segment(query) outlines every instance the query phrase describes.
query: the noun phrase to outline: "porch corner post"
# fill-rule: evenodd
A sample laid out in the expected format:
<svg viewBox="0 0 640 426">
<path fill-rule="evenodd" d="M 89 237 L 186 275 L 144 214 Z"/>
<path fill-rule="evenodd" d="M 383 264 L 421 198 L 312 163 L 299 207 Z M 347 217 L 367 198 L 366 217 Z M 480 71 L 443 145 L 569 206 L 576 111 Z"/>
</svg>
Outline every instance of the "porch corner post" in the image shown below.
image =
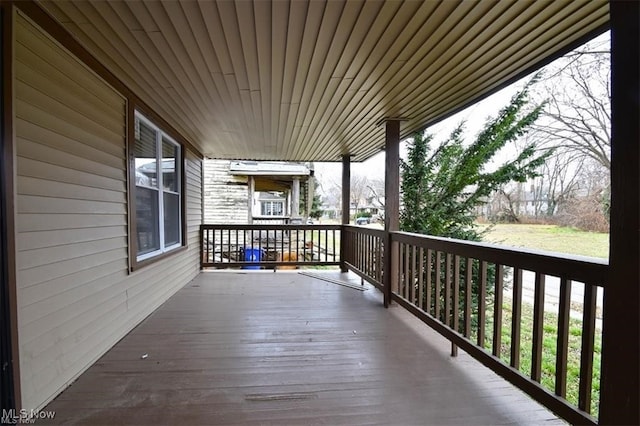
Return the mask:
<svg viewBox="0 0 640 426">
<path fill-rule="evenodd" d="M 342 212 L 341 223 L 343 226 L 341 233 L 340 244 L 340 268 L 343 273 L 349 271 L 346 265 L 347 239 L 345 238 L 344 225 L 348 225 L 350 221 L 350 155 L 342 155 Z"/>
<path fill-rule="evenodd" d="M 640 91 L 639 62 L 638 56 L 640 36 L 638 26 L 640 18 L 640 3 L 610 1 L 611 48 L 611 178 L 610 240 L 609 275 L 604 291 L 603 324 L 599 424 L 640 424 L 640 418 L 638 405 L 640 398 L 639 391 L 640 363 L 639 356 L 640 272 L 638 268 L 640 232 L 640 210 L 639 206 L 640 182 L 640 131 L 638 123 L 640 112 L 638 95 Z"/>
<path fill-rule="evenodd" d="M 400 179 L 399 162 L 400 124 L 400 120 L 386 120 L 385 125 L 385 226 L 383 270 L 384 306 L 389 307 L 393 290 L 397 289 L 398 279 L 399 246 L 398 243 L 393 241 L 391 233 L 399 230 Z"/>
</svg>

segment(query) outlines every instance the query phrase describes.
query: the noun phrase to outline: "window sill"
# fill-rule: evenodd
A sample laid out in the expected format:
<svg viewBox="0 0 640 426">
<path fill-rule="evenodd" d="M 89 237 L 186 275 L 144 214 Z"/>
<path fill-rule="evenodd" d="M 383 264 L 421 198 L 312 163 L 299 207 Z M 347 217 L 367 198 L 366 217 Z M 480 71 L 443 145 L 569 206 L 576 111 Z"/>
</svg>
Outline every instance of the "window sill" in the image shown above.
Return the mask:
<svg viewBox="0 0 640 426">
<path fill-rule="evenodd" d="M 158 262 L 166 259 L 174 255 L 182 253 L 186 251 L 188 247 L 186 244 L 182 246 L 178 247 L 171 250 L 146 259 L 140 261 L 134 260 L 132 261 L 129 272 L 132 273 L 141 269 L 149 265 L 154 264 Z"/>
</svg>

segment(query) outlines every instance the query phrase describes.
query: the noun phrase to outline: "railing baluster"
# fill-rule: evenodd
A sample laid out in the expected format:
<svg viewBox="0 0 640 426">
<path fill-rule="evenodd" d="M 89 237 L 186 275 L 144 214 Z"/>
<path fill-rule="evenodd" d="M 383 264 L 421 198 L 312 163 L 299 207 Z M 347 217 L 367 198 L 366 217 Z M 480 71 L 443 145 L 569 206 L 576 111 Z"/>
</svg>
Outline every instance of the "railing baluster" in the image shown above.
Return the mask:
<svg viewBox="0 0 640 426">
<path fill-rule="evenodd" d="M 457 332 L 459 332 L 459 298 L 460 276 L 460 256 L 456 255 L 455 254 L 453 264 L 453 291 L 452 314 L 452 328 Z M 451 356 L 456 357 L 458 354 L 458 346 L 452 343 L 451 346 Z"/>
<path fill-rule="evenodd" d="M 534 297 L 533 320 L 532 362 L 531 369 L 531 379 L 539 383 L 541 379 L 541 373 L 542 353 L 543 339 L 544 303 L 545 281 L 545 275 L 538 272 L 535 273 L 535 290 Z"/>
<path fill-rule="evenodd" d="M 479 281 L 478 310 L 478 320 L 477 341 L 477 345 L 483 348 L 485 344 L 486 324 L 486 292 L 487 270 L 487 263 L 484 261 L 480 261 Z"/>
<path fill-rule="evenodd" d="M 451 278 L 452 256 L 450 253 L 445 253 L 445 270 L 444 293 L 444 322 L 448 327 L 451 323 L 451 284 Z"/>
<path fill-rule="evenodd" d="M 424 248 L 420 247 L 418 256 L 419 260 L 418 273 L 418 305 L 420 309 L 424 309 L 424 273 L 425 269 L 424 266 L 425 262 L 424 255 Z"/>
<path fill-rule="evenodd" d="M 580 409 L 591 414 L 591 400 L 595 334 L 596 313 L 597 291 L 597 287 L 585 282 L 584 293 L 583 318 L 582 333 L 580 364 L 580 375 L 578 405 Z"/>
<path fill-rule="evenodd" d="M 441 252 L 436 250 L 435 273 L 435 280 L 434 287 L 435 285 L 434 304 L 434 317 L 439 320 L 441 320 L 441 315 L 440 299 L 441 293 L 442 279 L 441 275 L 442 271 L 441 267 L 442 261 Z"/>
<path fill-rule="evenodd" d="M 520 352 L 521 330 L 522 300 L 522 269 L 515 267 L 513 269 L 513 291 L 512 310 L 511 337 L 510 364 L 514 369 L 519 369 L 520 365 Z"/>
<path fill-rule="evenodd" d="M 403 244 L 404 248 L 404 285 L 403 289 L 405 294 L 403 294 L 405 299 L 409 300 L 409 279 L 410 269 L 409 271 L 410 265 L 410 245 Z"/>
<path fill-rule="evenodd" d="M 416 272 L 416 247 L 412 245 L 411 248 L 411 263 L 410 286 L 410 299 L 412 304 L 415 304 L 416 300 L 415 299 L 416 291 L 415 287 L 416 281 L 415 282 Z"/>
<path fill-rule="evenodd" d="M 495 273 L 494 300 L 494 310 L 493 319 L 494 323 L 493 332 L 493 355 L 500 358 L 501 348 L 502 318 L 503 290 L 503 284 L 504 266 L 501 264 L 497 264 Z"/>
<path fill-rule="evenodd" d="M 433 253 L 431 249 L 427 249 L 427 254 L 426 263 L 427 267 L 426 276 L 426 286 L 425 290 L 426 298 L 425 302 L 426 306 L 425 307 L 425 311 L 430 314 L 431 313 L 432 297 L 432 280 L 433 262 L 432 264 Z"/>
<path fill-rule="evenodd" d="M 465 280 L 465 293 L 464 316 L 465 320 L 464 327 L 464 336 L 470 339 L 471 335 L 471 323 L 472 301 L 472 282 L 473 260 L 472 258 L 466 257 Z"/>
<path fill-rule="evenodd" d="M 560 284 L 557 342 L 556 361 L 555 394 L 564 398 L 566 397 L 567 371 L 568 346 L 569 326 L 569 320 L 571 293 L 571 281 L 562 276 Z"/>
</svg>

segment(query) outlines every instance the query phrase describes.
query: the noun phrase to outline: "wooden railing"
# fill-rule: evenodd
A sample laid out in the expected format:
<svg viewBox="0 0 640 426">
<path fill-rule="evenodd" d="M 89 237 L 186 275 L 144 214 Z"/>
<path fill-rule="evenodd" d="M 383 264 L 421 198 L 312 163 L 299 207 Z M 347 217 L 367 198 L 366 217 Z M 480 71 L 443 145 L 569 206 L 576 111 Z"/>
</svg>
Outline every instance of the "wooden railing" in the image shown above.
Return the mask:
<svg viewBox="0 0 640 426">
<path fill-rule="evenodd" d="M 239 267 L 251 269 L 270 268 L 286 269 L 305 266 L 339 265 L 340 225 L 286 225 L 264 224 L 239 225 L 225 224 L 201 225 L 201 267 L 213 267 L 220 268 Z"/>
<path fill-rule="evenodd" d="M 342 237 L 345 241 L 343 247 L 344 252 L 341 260 L 348 268 L 368 281 L 381 290 L 383 289 L 383 267 L 385 230 L 355 226 L 344 226 L 342 230 Z"/>
<path fill-rule="evenodd" d="M 322 225 L 255 225 L 202 225 L 202 267 L 258 266 L 267 268 L 298 265 L 343 265 L 368 281 L 452 342 L 452 356 L 460 348 L 509 381 L 570 423 L 579 424 L 595 424 L 598 394 L 592 385 L 599 380 L 599 341 L 602 329 L 601 300 L 609 268 L 604 260 L 561 255 L 399 232 L 391 232 L 358 226 Z M 257 262 L 245 262 L 242 251 L 245 247 L 260 250 L 264 257 Z M 299 257 L 294 261 L 283 261 L 282 253 L 293 253 Z M 384 268 L 385 258 L 396 260 Z M 341 258 L 339 252 L 341 237 L 343 250 Z"/>
<path fill-rule="evenodd" d="M 591 406 L 594 371 L 599 372 L 599 364 L 594 370 L 594 343 L 596 336 L 597 292 L 599 287 L 604 287 L 608 264 L 602 260 L 546 254 L 539 252 L 405 233 L 392 233 L 391 240 L 398 243 L 399 261 L 397 278 L 392 280 L 392 299 L 409 310 L 452 342 L 571 423 L 596 423 Z M 576 400 L 573 404 L 567 400 L 567 373 L 579 369 Z M 575 366 L 568 363 L 569 352 L 577 349 L 569 343 L 569 336 L 578 338 L 580 357 Z M 543 365 L 548 366 L 546 376 L 554 369 L 553 377 L 545 377 L 548 385 L 542 386 Z M 584 291 L 582 297 L 571 296 L 579 287 Z M 525 297 L 526 289 L 531 291 L 531 300 Z M 557 298 L 557 304 L 544 299 Z M 550 353 L 555 352 L 554 359 L 548 359 Z M 549 289 L 551 283 L 556 287 L 555 291 Z M 530 367 L 522 364 L 525 359 Z M 457 348 L 452 349 L 454 356 Z"/>
</svg>

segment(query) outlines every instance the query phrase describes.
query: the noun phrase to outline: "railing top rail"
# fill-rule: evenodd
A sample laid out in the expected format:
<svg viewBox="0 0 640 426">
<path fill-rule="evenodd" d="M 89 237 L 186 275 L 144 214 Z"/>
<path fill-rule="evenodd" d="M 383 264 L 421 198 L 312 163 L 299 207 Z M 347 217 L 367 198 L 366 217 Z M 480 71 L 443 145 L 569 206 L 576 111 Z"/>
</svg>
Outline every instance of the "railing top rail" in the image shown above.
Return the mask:
<svg viewBox="0 0 640 426">
<path fill-rule="evenodd" d="M 236 230 L 274 230 L 340 230 L 342 225 L 330 224 L 298 225 L 294 224 L 200 224 L 202 230 L 211 229 Z"/>
<path fill-rule="evenodd" d="M 602 259 L 522 248 L 518 248 L 478 242 L 474 242 L 403 232 L 392 232 L 392 240 L 408 244 L 481 260 L 538 272 L 596 285 L 604 287 L 608 273 L 608 261 Z"/>
<path fill-rule="evenodd" d="M 352 232 L 356 232 L 375 236 L 382 237 L 385 235 L 385 231 L 383 229 L 379 229 L 360 226 L 354 225 L 343 225 L 345 231 Z"/>
</svg>

